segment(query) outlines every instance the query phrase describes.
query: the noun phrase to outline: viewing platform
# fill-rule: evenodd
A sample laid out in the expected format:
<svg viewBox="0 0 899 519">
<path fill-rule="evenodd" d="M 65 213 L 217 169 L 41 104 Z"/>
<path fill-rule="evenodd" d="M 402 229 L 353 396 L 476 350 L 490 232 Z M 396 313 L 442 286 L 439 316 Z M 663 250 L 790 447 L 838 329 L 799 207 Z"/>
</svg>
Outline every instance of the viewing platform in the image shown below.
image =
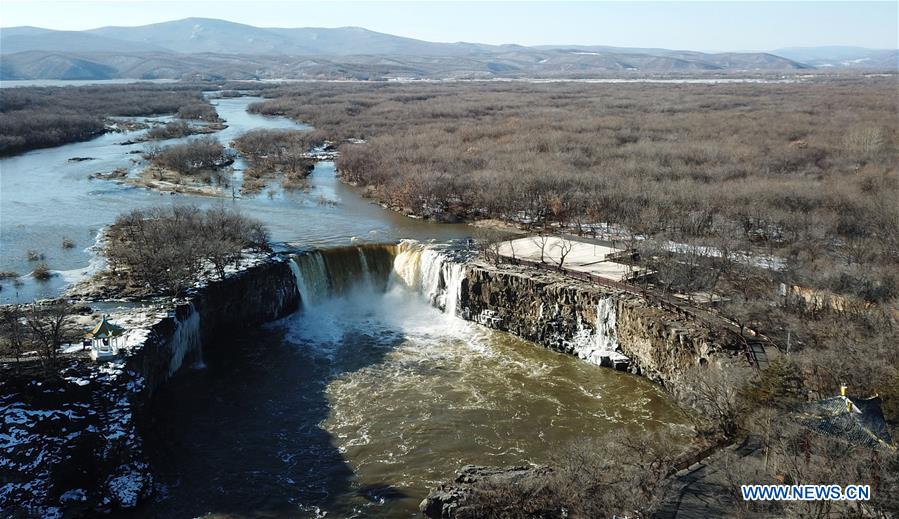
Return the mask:
<svg viewBox="0 0 899 519">
<path fill-rule="evenodd" d="M 645 273 L 645 269 L 619 261 L 628 255 L 629 251 L 595 243 L 557 236 L 540 236 L 536 235 L 502 242 L 497 251 L 500 256 L 533 263 L 544 263 L 555 266 L 560 266 L 568 271 L 579 272 L 617 282 L 624 282 Z"/>
</svg>

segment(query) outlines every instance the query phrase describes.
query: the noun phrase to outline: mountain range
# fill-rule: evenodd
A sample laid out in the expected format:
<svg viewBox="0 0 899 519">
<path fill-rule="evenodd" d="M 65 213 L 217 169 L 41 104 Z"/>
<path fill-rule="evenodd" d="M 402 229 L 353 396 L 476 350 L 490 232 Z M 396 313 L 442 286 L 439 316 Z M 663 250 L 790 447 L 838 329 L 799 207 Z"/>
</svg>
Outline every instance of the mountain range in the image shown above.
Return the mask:
<svg viewBox="0 0 899 519">
<path fill-rule="evenodd" d="M 31 27 L 0 28 L 0 79 L 110 79 L 114 78 L 165 79 L 207 78 L 214 79 L 265 79 L 290 78 L 309 79 L 476 78 L 554 77 L 581 78 L 612 74 L 774 71 L 783 72 L 820 68 L 844 68 L 897 69 L 896 52 L 844 47 L 783 49 L 771 52 L 710 53 L 661 49 L 647 49 L 598 46 L 551 46 L 491 45 L 472 43 L 437 43 L 380 33 L 356 27 L 328 28 L 261 28 L 217 19 L 192 18 L 135 27 L 104 27 L 83 31 L 61 31 Z"/>
</svg>

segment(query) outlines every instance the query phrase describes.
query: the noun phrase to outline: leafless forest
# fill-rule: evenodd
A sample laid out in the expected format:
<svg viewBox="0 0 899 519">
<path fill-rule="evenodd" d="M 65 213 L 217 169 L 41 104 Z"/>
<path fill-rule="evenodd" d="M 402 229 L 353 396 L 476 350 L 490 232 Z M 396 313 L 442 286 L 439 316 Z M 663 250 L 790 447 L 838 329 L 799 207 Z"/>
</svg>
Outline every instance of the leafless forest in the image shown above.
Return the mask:
<svg viewBox="0 0 899 519">
<path fill-rule="evenodd" d="M 183 119 L 217 120 L 214 108 L 201 96 L 201 87 L 197 85 L 129 85 L 117 86 L 55 87 L 51 88 L 29 87 L 0 89 L 0 156 L 90 139 L 107 131 L 108 118 L 118 116 L 127 117 L 174 114 Z"/>
<path fill-rule="evenodd" d="M 656 286 L 683 293 L 713 292 L 724 296 L 719 309 L 742 326 L 763 331 L 793 352 L 806 388 L 830 395 L 841 381 L 850 381 L 857 393 L 881 393 L 890 414 L 898 418 L 899 356 L 895 348 L 893 323 L 899 289 L 899 173 L 897 169 L 897 126 L 899 122 L 895 79 L 855 76 L 791 84 L 538 84 L 516 83 L 396 84 L 302 84 L 267 91 L 268 100 L 250 107 L 258 113 L 286 115 L 314 126 L 329 139 L 364 138 L 365 144 L 342 144 L 338 168 L 344 180 L 364 186 L 371 196 L 399 210 L 444 221 L 498 218 L 538 230 L 563 228 L 588 233 L 599 224 L 613 224 L 619 239 L 642 251 L 642 260 L 657 272 Z"/>
</svg>

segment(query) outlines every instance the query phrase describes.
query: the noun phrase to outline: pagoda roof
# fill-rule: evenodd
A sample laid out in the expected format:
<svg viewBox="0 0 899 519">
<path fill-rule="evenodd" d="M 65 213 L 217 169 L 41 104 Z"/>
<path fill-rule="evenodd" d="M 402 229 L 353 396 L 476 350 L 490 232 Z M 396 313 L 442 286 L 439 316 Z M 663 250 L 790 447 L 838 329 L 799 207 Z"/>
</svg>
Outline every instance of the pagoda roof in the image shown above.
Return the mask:
<svg viewBox="0 0 899 519">
<path fill-rule="evenodd" d="M 123 335 L 125 331 L 125 329 L 109 322 L 106 315 L 103 315 L 101 321 L 89 332 L 84 337 L 88 339 L 99 339 L 115 337 Z"/>
<path fill-rule="evenodd" d="M 837 396 L 799 406 L 799 421 L 807 427 L 825 434 L 840 437 L 854 444 L 867 446 L 871 448 L 884 448 L 893 451 L 892 441 L 881 408 L 881 401 L 879 397 L 863 398 L 844 396 Z"/>
</svg>

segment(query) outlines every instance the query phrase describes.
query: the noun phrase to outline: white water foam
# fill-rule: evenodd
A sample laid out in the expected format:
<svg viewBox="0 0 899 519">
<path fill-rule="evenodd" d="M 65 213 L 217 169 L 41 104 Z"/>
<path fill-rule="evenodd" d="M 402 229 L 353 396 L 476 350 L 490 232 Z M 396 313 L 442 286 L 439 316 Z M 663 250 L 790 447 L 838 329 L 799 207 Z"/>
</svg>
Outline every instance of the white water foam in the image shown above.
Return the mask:
<svg viewBox="0 0 899 519">
<path fill-rule="evenodd" d="M 462 282 L 464 277 L 464 270 L 462 264 L 456 262 L 444 251 L 428 247 L 414 241 L 406 240 L 398 244 L 398 253 L 394 261 L 394 269 L 395 279 L 407 287 L 419 292 L 434 306 L 442 310 L 447 314 L 453 316 L 457 315 Z"/>
</svg>

